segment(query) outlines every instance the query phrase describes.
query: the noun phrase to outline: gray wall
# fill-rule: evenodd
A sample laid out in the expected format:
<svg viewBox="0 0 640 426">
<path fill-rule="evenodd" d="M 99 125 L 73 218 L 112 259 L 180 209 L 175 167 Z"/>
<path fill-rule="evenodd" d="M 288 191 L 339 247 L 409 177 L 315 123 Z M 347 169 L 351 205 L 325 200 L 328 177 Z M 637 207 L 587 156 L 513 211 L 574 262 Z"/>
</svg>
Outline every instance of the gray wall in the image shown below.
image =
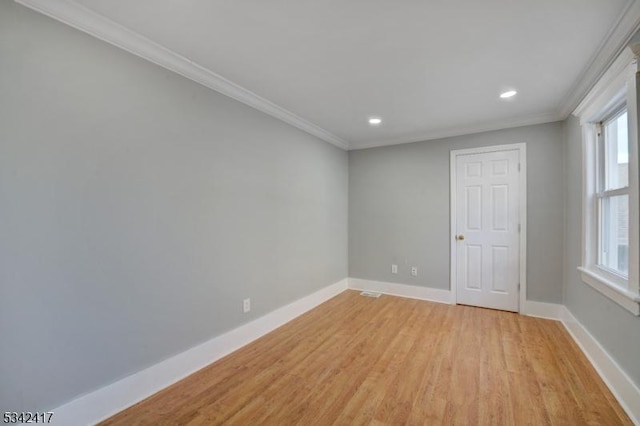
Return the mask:
<svg viewBox="0 0 640 426">
<path fill-rule="evenodd" d="M 638 357 L 640 353 L 640 317 L 635 316 L 582 281 L 576 268 L 581 265 L 582 211 L 582 169 L 581 130 L 578 118 L 570 117 L 564 122 L 565 142 L 564 167 L 565 171 L 564 266 L 564 304 L 601 344 L 605 349 L 619 364 L 636 384 L 640 387 L 640 361 Z"/>
<path fill-rule="evenodd" d="M 450 211 L 449 207 L 450 171 L 450 150 L 514 143 L 526 143 L 528 172 L 527 297 L 531 300 L 558 303 L 562 302 L 563 149 L 562 140 L 562 123 L 558 122 L 430 141 L 354 151 L 349 152 L 349 271 L 350 277 L 445 289 L 449 288 Z M 399 275 L 391 274 L 391 263 L 399 263 Z M 410 266 L 418 266 L 418 277 L 410 277 Z"/>
<path fill-rule="evenodd" d="M 8 1 L 0 1 L 0 315 L 0 411 L 45 410 L 145 368 L 347 276 L 347 222 L 348 160 L 345 152 L 281 122 L 57 22 Z M 242 298 L 252 298 L 252 312 L 242 314 Z"/>
<path fill-rule="evenodd" d="M 354 152 L 346 153 L 263 114 L 11 2 L 0 2 L 0 383 L 0 411 L 45 410 L 145 368 L 347 276 L 447 289 L 449 285 L 449 150 L 526 141 L 528 157 L 528 299 L 565 304 L 631 376 L 640 385 L 640 320 L 581 282 L 576 270 L 580 261 L 581 185 L 580 129 L 576 120 Z M 241 300 L 251 296 L 253 312 L 241 314 Z M 390 263 L 400 264 L 400 274 L 390 275 Z M 420 268 L 417 279 L 408 274 L 412 264 Z M 347 207 L 349 226 L 349 246 L 347 258 Z"/>
</svg>

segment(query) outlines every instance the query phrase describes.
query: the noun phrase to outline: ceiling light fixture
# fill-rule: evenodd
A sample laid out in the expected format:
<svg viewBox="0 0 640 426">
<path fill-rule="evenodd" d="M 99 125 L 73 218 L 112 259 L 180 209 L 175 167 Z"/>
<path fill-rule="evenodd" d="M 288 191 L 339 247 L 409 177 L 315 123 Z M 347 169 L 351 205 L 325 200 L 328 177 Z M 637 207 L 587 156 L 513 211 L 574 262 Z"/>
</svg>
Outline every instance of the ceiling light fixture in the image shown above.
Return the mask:
<svg viewBox="0 0 640 426">
<path fill-rule="evenodd" d="M 510 90 L 500 94 L 500 98 L 505 99 L 510 98 L 516 95 L 517 93 L 518 92 L 514 90 Z"/>
<path fill-rule="evenodd" d="M 375 117 L 370 117 L 368 121 L 370 125 L 377 125 L 381 124 L 382 121 L 381 118 Z"/>
</svg>

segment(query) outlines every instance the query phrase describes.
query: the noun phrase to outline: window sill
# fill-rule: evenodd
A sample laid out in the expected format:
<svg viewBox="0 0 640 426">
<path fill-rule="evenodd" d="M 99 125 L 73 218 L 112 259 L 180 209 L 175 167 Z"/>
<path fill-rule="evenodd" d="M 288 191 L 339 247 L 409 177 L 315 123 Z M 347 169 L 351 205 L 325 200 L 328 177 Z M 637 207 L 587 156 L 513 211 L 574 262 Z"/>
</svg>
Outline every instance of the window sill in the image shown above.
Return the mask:
<svg viewBox="0 0 640 426">
<path fill-rule="evenodd" d="M 636 316 L 640 316 L 640 296 L 629 291 L 621 288 L 610 281 L 594 272 L 583 267 L 576 268 L 581 272 L 582 277 L 582 281 L 589 285 L 618 304 L 623 307 Z"/>
</svg>

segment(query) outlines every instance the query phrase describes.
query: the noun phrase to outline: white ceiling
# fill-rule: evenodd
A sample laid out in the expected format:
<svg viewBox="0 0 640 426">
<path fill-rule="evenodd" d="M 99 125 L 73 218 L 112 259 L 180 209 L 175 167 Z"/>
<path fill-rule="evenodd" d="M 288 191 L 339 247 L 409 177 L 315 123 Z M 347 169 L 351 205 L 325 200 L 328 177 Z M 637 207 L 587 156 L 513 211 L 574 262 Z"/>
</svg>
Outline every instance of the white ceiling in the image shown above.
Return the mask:
<svg viewBox="0 0 640 426">
<path fill-rule="evenodd" d="M 451 135 L 563 119 L 579 100 L 579 81 L 598 75 L 585 73 L 590 65 L 603 68 L 613 52 L 602 52 L 623 15 L 636 0 L 457 0 L 296 0 L 75 0 L 80 4 L 202 66 L 345 141 L 350 149 L 422 140 Z M 513 87 L 520 93 L 510 101 L 499 100 L 499 92 Z M 377 127 L 368 126 L 367 119 L 373 115 L 382 117 L 384 123 Z"/>
</svg>

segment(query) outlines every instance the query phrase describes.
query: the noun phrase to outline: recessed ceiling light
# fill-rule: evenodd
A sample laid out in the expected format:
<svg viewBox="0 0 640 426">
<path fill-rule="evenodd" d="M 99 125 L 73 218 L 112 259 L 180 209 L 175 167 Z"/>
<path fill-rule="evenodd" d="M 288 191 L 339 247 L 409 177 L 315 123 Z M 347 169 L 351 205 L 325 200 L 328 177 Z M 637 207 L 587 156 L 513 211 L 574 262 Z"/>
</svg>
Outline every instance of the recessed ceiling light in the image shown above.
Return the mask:
<svg viewBox="0 0 640 426">
<path fill-rule="evenodd" d="M 381 124 L 382 121 L 381 118 L 375 117 L 370 117 L 368 121 L 370 125 L 377 125 Z"/>
<path fill-rule="evenodd" d="M 517 93 L 518 92 L 514 90 L 510 90 L 500 94 L 500 98 L 506 99 L 515 96 Z"/>
</svg>

